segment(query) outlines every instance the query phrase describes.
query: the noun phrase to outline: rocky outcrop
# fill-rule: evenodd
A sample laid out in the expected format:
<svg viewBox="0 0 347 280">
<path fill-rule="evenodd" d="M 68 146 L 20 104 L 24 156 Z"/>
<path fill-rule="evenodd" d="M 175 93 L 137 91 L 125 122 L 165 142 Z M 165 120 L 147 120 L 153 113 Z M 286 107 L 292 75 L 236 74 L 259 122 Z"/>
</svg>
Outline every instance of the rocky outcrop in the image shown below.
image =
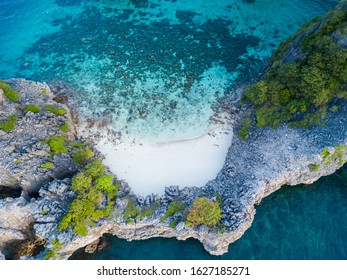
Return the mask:
<svg viewBox="0 0 347 280">
<path fill-rule="evenodd" d="M 68 108 L 64 104 L 59 104 L 53 100 L 54 95 L 46 84 L 32 82 L 21 79 L 13 79 L 8 81 L 9 85 L 20 93 L 20 102 L 15 102 L 3 97 L 3 101 L 0 105 L 0 124 L 12 115 L 16 115 L 18 119 L 14 130 L 9 132 L 0 130 L 0 186 L 19 188 L 29 193 L 37 192 L 41 186 L 55 178 L 62 178 L 68 174 L 76 171 L 69 153 L 51 155 L 50 147 L 42 142 L 53 136 L 65 135 L 71 142 L 75 139 L 73 122 Z M 55 114 L 43 108 L 48 105 L 64 109 L 67 113 L 64 115 Z M 26 110 L 26 105 L 34 105 L 40 108 L 41 112 L 35 113 Z M 62 132 L 60 127 L 67 122 L 69 130 L 65 133 Z M 40 166 L 50 161 L 54 166 L 51 168 L 44 168 Z"/>
</svg>

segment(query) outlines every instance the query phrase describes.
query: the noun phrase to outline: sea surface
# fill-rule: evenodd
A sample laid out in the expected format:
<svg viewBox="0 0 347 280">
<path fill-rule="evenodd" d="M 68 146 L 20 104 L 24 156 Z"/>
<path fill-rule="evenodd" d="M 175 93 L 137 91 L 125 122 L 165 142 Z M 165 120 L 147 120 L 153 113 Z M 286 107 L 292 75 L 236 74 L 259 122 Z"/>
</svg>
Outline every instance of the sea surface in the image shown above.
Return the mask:
<svg viewBox="0 0 347 280">
<path fill-rule="evenodd" d="M 110 244 L 110 248 L 91 254 L 85 254 L 82 248 L 74 254 L 71 259 L 143 260 L 147 259 L 170 260 L 221 259 L 263 259 L 267 260 L 286 259 L 292 260 L 319 259 L 347 259 L 347 244 L 346 240 L 347 232 L 347 165 L 334 174 L 323 178 L 311 185 L 285 186 L 262 201 L 256 208 L 256 214 L 253 224 L 239 240 L 229 246 L 229 252 L 219 257 L 212 256 L 204 250 L 200 242 L 196 240 L 179 241 L 175 239 L 156 238 L 143 241 L 135 241 L 129 242 L 109 235 L 105 236 Z"/>
<path fill-rule="evenodd" d="M 331 0 L 209 0 L 93 0 L 0 0 L 0 79 L 23 78 L 50 83 L 62 81 L 75 89 L 76 94 L 69 97 L 78 103 L 81 113 L 88 117 L 97 119 L 110 118 L 109 128 L 135 138 L 158 142 L 193 138 L 208 132 L 221 102 L 233 100 L 237 89 L 255 79 L 281 41 L 294 33 L 303 24 L 314 17 L 322 15 L 338 3 Z M 230 247 L 230 252 L 219 258 L 263 258 L 267 259 L 288 258 L 328 258 L 337 259 L 346 258 L 346 227 L 344 223 L 346 210 L 346 169 L 309 187 L 287 187 L 268 198 L 258 207 L 255 223 L 242 238 Z M 199 259 L 210 258 L 197 241 L 189 240 L 184 242 L 171 239 L 156 239 L 129 243 L 112 237 L 112 248 L 90 256 L 94 258 L 135 259 L 150 258 L 157 259 Z M 163 247 L 173 249 L 161 251 Z"/>
<path fill-rule="evenodd" d="M 60 80 L 73 86 L 79 94 L 74 96 L 82 112 L 88 116 L 97 119 L 105 117 L 112 119 L 109 128 L 135 138 L 158 142 L 195 138 L 208 132 L 220 101 L 233 99 L 237 87 L 248 82 L 257 75 L 280 42 L 295 32 L 299 26 L 316 16 L 322 15 L 337 3 L 332 0 L 217 0 L 118 0 L 0 0 L 0 79 L 19 77 L 48 82 Z"/>
</svg>

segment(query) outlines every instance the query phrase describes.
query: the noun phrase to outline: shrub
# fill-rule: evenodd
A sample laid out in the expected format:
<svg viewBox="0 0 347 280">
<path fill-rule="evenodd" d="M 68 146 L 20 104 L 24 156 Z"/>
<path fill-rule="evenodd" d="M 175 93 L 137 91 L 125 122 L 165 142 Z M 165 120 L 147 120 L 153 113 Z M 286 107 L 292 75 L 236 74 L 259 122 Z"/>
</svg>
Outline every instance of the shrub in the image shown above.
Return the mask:
<svg viewBox="0 0 347 280">
<path fill-rule="evenodd" d="M 87 176 L 91 176 L 93 178 L 100 177 L 103 173 L 105 169 L 105 167 L 100 160 L 96 159 L 86 165 L 85 169 L 85 173 Z"/>
<path fill-rule="evenodd" d="M 43 215 L 47 215 L 49 211 L 47 210 L 43 210 L 38 214 Z"/>
<path fill-rule="evenodd" d="M 40 113 L 41 111 L 40 107 L 39 107 L 35 105 L 29 105 L 31 104 L 27 105 L 26 104 L 25 111 L 27 112 Z"/>
<path fill-rule="evenodd" d="M 143 208 L 140 214 L 141 219 L 142 218 L 145 217 L 149 217 L 153 215 L 155 213 L 156 209 L 156 204 L 154 203 L 152 204 L 146 208 Z"/>
<path fill-rule="evenodd" d="M 125 220 L 128 220 L 129 218 L 133 218 L 133 219 L 137 217 L 140 213 L 140 212 L 136 206 L 134 201 L 131 197 L 127 197 L 127 205 L 124 211 L 123 216 Z"/>
<path fill-rule="evenodd" d="M 55 155 L 53 154 L 65 153 L 69 150 L 68 149 L 65 145 L 67 141 L 67 138 L 63 136 L 52 136 L 52 137 L 43 142 L 49 145 L 51 152 L 51 156 Z"/>
<path fill-rule="evenodd" d="M 44 106 L 44 108 L 45 110 L 50 112 L 54 114 L 63 115 L 66 113 L 66 110 L 62 108 L 56 107 L 52 105 L 48 105 Z"/>
<path fill-rule="evenodd" d="M 222 212 L 220 206 L 220 204 L 216 201 L 212 201 L 205 197 L 199 197 L 194 201 L 192 206 L 189 210 L 187 217 L 187 221 L 191 223 L 196 226 L 201 225 L 214 226 L 218 224 L 222 217 Z"/>
<path fill-rule="evenodd" d="M 176 220 L 172 220 L 169 225 L 170 228 L 175 229 L 179 221 L 175 219 Z"/>
<path fill-rule="evenodd" d="M 84 162 L 94 156 L 94 152 L 87 147 L 86 148 L 82 148 L 77 150 L 72 156 L 73 159 L 75 164 L 80 164 Z"/>
<path fill-rule="evenodd" d="M 95 188 L 106 193 L 106 195 L 110 198 L 114 198 L 116 195 L 118 191 L 118 185 L 114 185 L 113 182 L 114 179 L 112 175 L 108 174 L 104 174 L 96 179 L 94 184 Z"/>
<path fill-rule="evenodd" d="M 185 204 L 177 200 L 174 200 L 168 207 L 168 208 L 164 216 L 161 220 L 163 222 L 169 217 L 173 216 L 180 212 L 182 212 L 186 208 Z"/>
<path fill-rule="evenodd" d="M 239 132 L 239 136 L 242 140 L 246 140 L 250 138 L 249 137 L 248 131 L 250 128 L 252 124 L 252 119 L 248 117 L 247 118 L 243 120 L 242 125 L 242 127 Z"/>
<path fill-rule="evenodd" d="M 0 88 L 3 90 L 6 97 L 8 99 L 12 101 L 17 102 L 20 100 L 20 96 L 18 92 L 11 88 L 8 84 L 3 81 L 0 80 Z"/>
<path fill-rule="evenodd" d="M 47 162 L 43 164 L 42 163 L 41 168 L 49 169 L 52 169 L 54 166 L 55 165 L 51 162 Z"/>
<path fill-rule="evenodd" d="M 59 127 L 59 128 L 62 132 L 67 133 L 69 129 L 68 122 L 65 122 L 64 124 Z"/>
<path fill-rule="evenodd" d="M 85 192 L 91 188 L 92 182 L 92 178 L 89 176 L 87 176 L 83 173 L 79 173 L 74 177 L 72 181 L 71 190 L 79 194 L 81 194 Z"/>
<path fill-rule="evenodd" d="M 59 242 L 60 241 L 56 238 L 52 240 L 51 243 L 52 248 L 46 253 L 45 258 L 46 259 L 56 258 L 56 256 L 60 251 L 62 248 L 63 244 Z"/>
<path fill-rule="evenodd" d="M 0 124 L 0 130 L 6 131 L 7 132 L 11 131 L 15 129 L 16 122 L 18 121 L 18 117 L 16 115 L 13 115 L 9 116 L 7 120 L 4 123 Z"/>
<path fill-rule="evenodd" d="M 101 218 L 109 216 L 111 214 L 115 201 L 113 200 L 118 189 L 118 184 L 113 184 L 113 179 L 112 175 L 104 174 L 105 166 L 98 160 L 93 160 L 92 162 L 85 166 L 84 171 L 79 173 L 72 179 L 71 190 L 77 193 L 77 195 L 70 205 L 67 213 L 61 220 L 58 226 L 58 231 L 64 230 L 70 227 L 72 227 L 74 234 L 84 236 L 88 234 L 88 227 L 95 226 L 96 222 Z M 107 202 L 105 207 L 106 200 Z"/>
<path fill-rule="evenodd" d="M 320 164 L 310 164 L 309 167 L 310 171 L 313 172 L 318 171 L 320 167 Z"/>
</svg>

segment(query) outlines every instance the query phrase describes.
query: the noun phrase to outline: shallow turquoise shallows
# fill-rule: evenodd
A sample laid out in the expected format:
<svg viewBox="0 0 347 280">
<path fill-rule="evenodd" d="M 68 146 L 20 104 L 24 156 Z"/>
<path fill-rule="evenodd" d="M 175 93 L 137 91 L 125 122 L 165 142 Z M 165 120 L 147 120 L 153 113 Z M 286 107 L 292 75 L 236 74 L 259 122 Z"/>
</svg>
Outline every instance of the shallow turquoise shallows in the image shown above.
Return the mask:
<svg viewBox="0 0 347 280">
<path fill-rule="evenodd" d="M 258 0 L 254 1 L 228 0 L 213 1 L 199 0 L 177 0 L 173 1 L 153 0 L 94 1 L 90 0 L 13 0 L 0 2 L 0 78 L 23 77 L 40 81 L 62 80 L 74 86 L 80 93 L 78 104 L 89 117 L 99 118 L 106 116 L 113 120 L 109 127 L 136 138 L 160 142 L 194 138 L 208 132 L 219 101 L 233 97 L 236 87 L 255 77 L 281 40 L 294 33 L 298 27 L 311 18 L 323 14 L 337 3 L 331 0 Z"/>
<path fill-rule="evenodd" d="M 229 247 L 229 252 L 219 257 L 213 257 L 206 252 L 198 241 L 191 239 L 184 241 L 178 241 L 174 239 L 152 239 L 144 241 L 134 241 L 130 242 L 108 235 L 107 239 L 111 242 L 110 248 L 93 254 L 84 254 L 79 251 L 71 258 L 92 259 L 216 259 L 347 259 L 347 225 L 346 221 L 347 217 L 347 165 L 329 177 L 322 178 L 317 182 L 308 186 L 287 186 L 275 193 L 264 199 L 262 203 L 256 207 L 257 211 L 253 225 L 241 238 Z"/>
</svg>

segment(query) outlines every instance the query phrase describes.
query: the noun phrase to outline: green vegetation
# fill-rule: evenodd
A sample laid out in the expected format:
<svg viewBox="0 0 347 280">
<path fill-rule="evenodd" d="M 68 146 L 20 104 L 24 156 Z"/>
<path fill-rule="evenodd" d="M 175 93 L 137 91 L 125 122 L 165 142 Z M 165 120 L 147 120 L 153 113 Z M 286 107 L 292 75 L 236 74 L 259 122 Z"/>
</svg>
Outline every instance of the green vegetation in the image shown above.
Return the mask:
<svg viewBox="0 0 347 280">
<path fill-rule="evenodd" d="M 87 147 L 79 149 L 77 151 L 76 150 L 72 156 L 73 160 L 74 158 L 74 163 L 76 164 L 80 164 L 84 162 L 94 156 L 94 154 L 92 150 Z"/>
<path fill-rule="evenodd" d="M 95 184 L 94 184 L 96 189 L 101 191 L 105 193 L 109 199 L 114 199 L 118 191 L 120 184 L 118 181 L 116 184 L 113 184 L 113 180 L 114 180 L 113 176 L 109 174 L 105 174 L 103 175 L 102 175 L 95 180 Z"/>
<path fill-rule="evenodd" d="M 16 161 L 15 159 L 15 164 L 17 164 L 17 165 L 22 163 L 22 160 L 17 159 Z"/>
<path fill-rule="evenodd" d="M 47 93 L 47 89 L 45 88 L 44 87 L 41 91 L 42 94 L 46 94 Z"/>
<path fill-rule="evenodd" d="M 105 167 L 100 160 L 96 159 L 95 158 L 92 162 L 87 165 L 86 165 L 85 169 L 85 173 L 86 175 L 91 177 L 94 178 L 100 177 L 104 172 L 105 171 Z"/>
<path fill-rule="evenodd" d="M 44 106 L 44 108 L 45 110 L 50 112 L 54 114 L 63 115 L 66 113 L 66 110 L 62 108 L 56 107 L 52 105 L 48 105 Z"/>
<path fill-rule="evenodd" d="M 48 214 L 48 210 L 44 210 L 39 213 L 41 215 L 47 215 Z"/>
<path fill-rule="evenodd" d="M 248 132 L 252 124 L 252 119 L 250 117 L 246 117 L 242 122 L 242 127 L 239 131 L 239 136 L 242 140 L 246 140 L 249 139 L 249 135 Z"/>
<path fill-rule="evenodd" d="M 177 225 L 179 222 L 180 221 L 175 219 L 171 221 L 169 225 L 170 228 L 175 229 Z"/>
<path fill-rule="evenodd" d="M 143 209 L 142 210 L 140 214 L 140 219 L 145 218 L 143 217 L 148 217 L 152 216 L 155 212 L 157 208 L 155 203 L 152 203 L 151 205 Z"/>
<path fill-rule="evenodd" d="M 215 226 L 218 224 L 222 217 L 222 213 L 220 205 L 218 201 L 213 201 L 205 197 L 200 197 L 193 201 L 192 207 L 189 210 L 187 217 L 187 221 L 193 225 L 196 226 L 200 225 Z"/>
<path fill-rule="evenodd" d="M 11 88 L 8 84 L 1 80 L 0 81 L 0 87 L 3 91 L 7 99 L 8 99 L 12 101 L 17 102 L 20 100 L 20 96 L 18 92 Z"/>
<path fill-rule="evenodd" d="M 47 162 L 43 164 L 42 163 L 41 168 L 49 169 L 52 169 L 54 166 L 55 165 L 51 162 Z"/>
<path fill-rule="evenodd" d="M 52 249 L 47 252 L 45 256 L 45 259 L 55 259 L 57 254 L 59 253 L 62 248 L 63 244 L 59 242 L 60 241 L 56 238 L 51 241 Z"/>
<path fill-rule="evenodd" d="M 85 142 L 70 142 L 70 146 L 73 147 L 83 147 L 87 145 L 89 143 Z"/>
<path fill-rule="evenodd" d="M 87 226 L 94 226 L 97 221 L 102 218 L 110 215 L 113 206 L 115 202 L 114 200 L 118 191 L 119 183 L 113 184 L 114 178 L 108 174 L 104 174 L 105 166 L 98 160 L 94 160 L 85 166 L 84 171 L 80 172 L 73 178 L 71 188 L 77 195 L 70 205 L 67 214 L 62 219 L 58 227 L 59 231 L 65 230 L 71 226 L 73 228 L 73 232 L 77 235 L 86 236 L 88 231 Z"/>
<path fill-rule="evenodd" d="M 133 199 L 134 198 L 128 197 L 127 198 L 127 205 L 124 211 L 123 216 L 124 220 L 133 219 L 134 219 L 141 213 L 139 209 L 137 208 Z"/>
<path fill-rule="evenodd" d="M 4 122 L 0 124 L 0 130 L 2 130 L 8 132 L 9 132 L 15 129 L 16 122 L 18 121 L 18 117 L 16 115 L 13 115 L 9 116 L 7 120 Z"/>
<path fill-rule="evenodd" d="M 327 165 L 331 165 L 333 161 L 335 161 L 337 160 L 340 165 L 344 164 L 345 161 L 343 159 L 344 152 L 346 152 L 347 150 L 347 145 L 343 144 L 341 144 L 337 146 L 333 148 L 334 149 L 330 152 L 328 148 L 326 147 L 322 149 L 321 155 L 324 160 L 324 164 Z"/>
<path fill-rule="evenodd" d="M 173 216 L 180 212 L 181 212 L 186 209 L 186 208 L 185 204 L 177 200 L 174 200 L 168 207 L 168 208 L 164 216 L 164 217 L 161 218 L 162 223 L 163 222 L 168 218 Z"/>
<path fill-rule="evenodd" d="M 69 129 L 69 127 L 68 122 L 65 122 L 64 124 L 59 127 L 59 128 L 62 132 L 67 133 Z"/>
<path fill-rule="evenodd" d="M 64 136 L 52 136 L 52 137 L 42 142 L 44 144 L 48 144 L 50 148 L 51 152 L 51 156 L 53 156 L 55 154 L 65 153 L 68 151 L 67 142 L 67 138 Z"/>
<path fill-rule="evenodd" d="M 346 10 L 336 9 L 326 16 L 321 27 L 318 31 L 304 37 L 299 46 L 306 57 L 300 61 L 283 64 L 279 58 L 287 51 L 292 42 L 310 30 L 314 30 L 319 24 L 316 19 L 304 27 L 292 38 L 284 42 L 274 56 L 272 65 L 262 80 L 250 86 L 245 92 L 242 99 L 244 103 L 254 105 L 254 118 L 258 127 L 270 126 L 276 128 L 282 123 L 286 122 L 293 126 L 308 128 L 315 125 L 322 125 L 327 116 L 328 109 L 333 112 L 338 109 L 331 100 L 342 99 L 347 99 L 346 85 L 347 81 L 347 49 L 339 46 L 336 39 L 330 34 L 334 32 L 341 32 L 346 29 L 346 22 L 347 14 Z M 250 121 L 246 120 L 239 133 L 241 138 L 247 139 L 248 135 L 247 131 L 250 125 Z"/>
<path fill-rule="evenodd" d="M 313 172 L 318 171 L 320 167 L 320 164 L 310 164 L 309 167 L 310 171 Z"/>
<path fill-rule="evenodd" d="M 41 111 L 40 107 L 39 107 L 36 105 L 29 105 L 31 104 L 27 105 L 26 104 L 25 111 L 26 112 L 40 113 Z"/>
</svg>

